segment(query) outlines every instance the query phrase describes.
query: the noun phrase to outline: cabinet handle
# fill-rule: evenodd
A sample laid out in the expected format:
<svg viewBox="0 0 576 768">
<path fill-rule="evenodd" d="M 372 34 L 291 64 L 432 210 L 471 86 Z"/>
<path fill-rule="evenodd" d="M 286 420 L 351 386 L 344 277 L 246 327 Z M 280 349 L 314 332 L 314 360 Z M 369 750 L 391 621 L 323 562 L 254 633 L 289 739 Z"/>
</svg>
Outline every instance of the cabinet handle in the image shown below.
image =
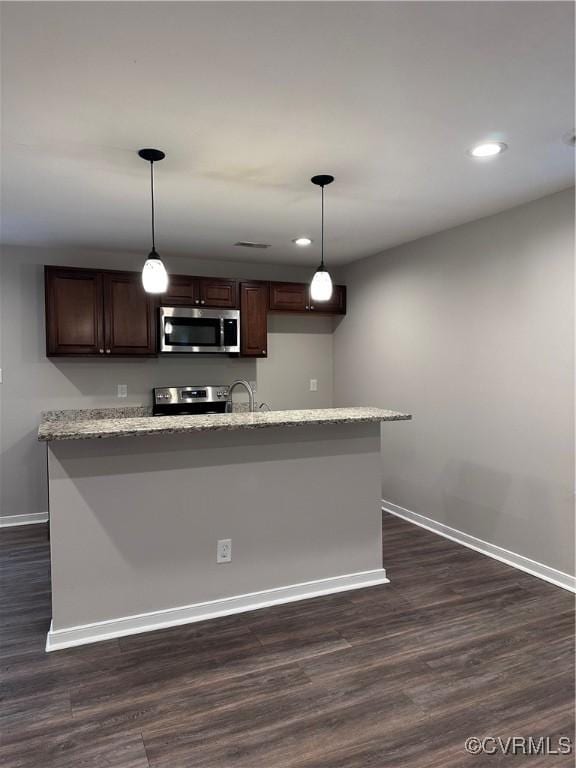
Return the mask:
<svg viewBox="0 0 576 768">
<path fill-rule="evenodd" d="M 205 300 L 201 300 L 200 304 L 201 303 L 203 306 L 205 304 Z"/>
<path fill-rule="evenodd" d="M 262 354 L 265 355 L 266 355 L 266 350 L 262 350 Z"/>
<path fill-rule="evenodd" d="M 199 304 L 199 300 L 197 298 L 195 301 L 195 304 Z"/>
<path fill-rule="evenodd" d="M 309 310 L 311 308 L 307 305 L 305 306 L 306 310 Z"/>
<path fill-rule="evenodd" d="M 106 349 L 106 354 L 110 354 L 111 352 L 111 350 L 110 349 Z"/>
<path fill-rule="evenodd" d="M 315 306 L 314 308 L 314 305 L 311 305 L 310 308 L 312 310 L 314 310 Z"/>
<path fill-rule="evenodd" d="M 104 354 L 104 349 L 102 348 L 100 348 L 99 351 L 100 354 Z"/>
</svg>

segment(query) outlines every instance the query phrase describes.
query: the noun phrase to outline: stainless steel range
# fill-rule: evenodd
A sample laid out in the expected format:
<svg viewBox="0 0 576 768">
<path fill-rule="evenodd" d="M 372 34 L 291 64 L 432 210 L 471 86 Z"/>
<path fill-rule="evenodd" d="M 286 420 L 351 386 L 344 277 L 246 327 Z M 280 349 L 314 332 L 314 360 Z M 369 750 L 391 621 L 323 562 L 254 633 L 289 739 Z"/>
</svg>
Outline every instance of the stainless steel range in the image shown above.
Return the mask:
<svg viewBox="0 0 576 768">
<path fill-rule="evenodd" d="M 226 404 L 229 394 L 229 387 L 225 385 L 191 385 L 179 387 L 165 387 L 153 389 L 153 415 L 157 416 L 164 415 L 180 415 L 224 413 L 226 409 Z"/>
</svg>

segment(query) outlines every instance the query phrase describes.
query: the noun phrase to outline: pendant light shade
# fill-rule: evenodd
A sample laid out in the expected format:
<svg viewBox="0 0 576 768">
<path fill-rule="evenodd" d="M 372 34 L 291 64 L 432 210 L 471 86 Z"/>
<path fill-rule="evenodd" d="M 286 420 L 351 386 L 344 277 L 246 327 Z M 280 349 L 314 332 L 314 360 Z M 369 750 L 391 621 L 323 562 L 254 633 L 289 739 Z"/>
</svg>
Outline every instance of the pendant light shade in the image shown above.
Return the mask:
<svg viewBox="0 0 576 768">
<path fill-rule="evenodd" d="M 331 298 L 333 290 L 332 280 L 329 273 L 325 268 L 319 267 L 313 277 L 310 288 L 311 298 L 315 301 L 327 301 Z"/>
<path fill-rule="evenodd" d="M 311 180 L 313 184 L 321 187 L 321 255 L 321 262 L 311 281 L 310 290 L 311 299 L 317 302 L 323 302 L 331 299 L 333 291 L 333 286 L 331 277 L 324 265 L 324 187 L 334 181 L 334 177 L 330 175 L 315 175 Z"/>
<path fill-rule="evenodd" d="M 142 272 L 142 281 L 144 289 L 147 293 L 159 294 L 166 292 L 168 285 L 168 274 L 162 261 L 155 248 L 155 219 L 154 196 L 154 177 L 153 164 L 165 158 L 165 153 L 159 150 L 148 148 L 149 149 L 141 149 L 138 153 L 140 157 L 150 163 L 151 195 L 152 248 L 144 265 Z"/>
<path fill-rule="evenodd" d="M 144 289 L 147 293 L 163 293 L 167 290 L 168 284 L 168 274 L 164 265 L 157 253 L 153 250 L 149 254 L 142 271 L 142 281 Z"/>
</svg>

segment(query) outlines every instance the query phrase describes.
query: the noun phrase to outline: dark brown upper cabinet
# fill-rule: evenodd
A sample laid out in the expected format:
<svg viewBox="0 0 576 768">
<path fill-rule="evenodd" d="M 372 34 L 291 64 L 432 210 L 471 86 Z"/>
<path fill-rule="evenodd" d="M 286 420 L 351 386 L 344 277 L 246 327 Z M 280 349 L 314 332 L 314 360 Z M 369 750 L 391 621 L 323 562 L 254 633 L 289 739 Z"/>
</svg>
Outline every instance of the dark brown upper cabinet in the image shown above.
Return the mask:
<svg viewBox="0 0 576 768">
<path fill-rule="evenodd" d="M 45 291 L 47 355 L 91 355 L 104 354 L 104 329 L 102 305 L 102 274 L 96 271 L 82 269 L 45 267 Z"/>
<path fill-rule="evenodd" d="M 154 296 L 146 294 L 142 286 L 140 273 L 100 271 L 70 268 L 45 267 L 47 356 L 94 355 L 98 356 L 115 355 L 140 356 L 156 354 L 155 310 L 156 302 Z"/>
<path fill-rule="evenodd" d="M 268 301 L 268 284 L 264 282 L 242 282 L 240 286 L 241 332 L 241 356 L 250 357 L 267 357 L 267 323 Z"/>
<path fill-rule="evenodd" d="M 308 312 L 312 311 L 318 314 L 346 314 L 346 287 L 341 285 L 335 285 L 331 299 L 325 302 L 315 302 L 310 299 L 309 285 L 304 283 L 271 282 L 269 290 L 269 310 L 276 312 Z"/>
<path fill-rule="evenodd" d="M 305 283 L 250 281 L 240 283 L 234 279 L 170 275 L 168 291 L 159 297 L 146 293 L 142 287 L 141 272 L 131 272 L 47 266 L 45 270 L 46 320 L 46 348 L 48 356 L 149 356 L 157 354 L 157 311 L 158 304 L 241 309 L 241 356 L 267 358 L 267 312 L 333 314 L 346 314 L 346 286 L 336 286 L 329 302 L 310 302 L 309 285 Z"/>
<path fill-rule="evenodd" d="M 200 289 L 199 293 L 200 297 L 200 304 L 210 307 L 234 308 L 238 308 L 238 284 L 237 280 L 218 278 L 200 278 Z"/>
<path fill-rule="evenodd" d="M 277 282 L 271 282 L 270 287 L 269 308 L 273 311 L 291 311 L 302 312 L 308 310 L 308 287 L 306 284 Z"/>
<path fill-rule="evenodd" d="M 199 304 L 199 297 L 197 294 L 197 282 L 192 276 L 178 275 L 171 275 L 170 273 L 168 288 L 166 292 L 160 296 L 160 300 L 162 305 L 190 305 Z"/>
<path fill-rule="evenodd" d="M 145 292 L 143 288 L 140 274 L 129 272 L 106 272 L 102 275 L 104 296 L 104 322 L 105 354 L 116 355 L 152 355 L 156 353 L 155 300 L 154 296 Z"/>
<path fill-rule="evenodd" d="M 310 299 L 309 310 L 317 313 L 340 314 L 346 314 L 346 287 L 342 285 L 334 285 L 331 299 L 324 302 L 316 302 Z"/>
<path fill-rule="evenodd" d="M 224 278 L 203 278 L 181 275 L 170 275 L 168 290 L 161 297 L 161 304 L 168 306 L 173 305 L 200 306 L 237 309 L 239 304 L 238 291 L 238 281 Z"/>
</svg>

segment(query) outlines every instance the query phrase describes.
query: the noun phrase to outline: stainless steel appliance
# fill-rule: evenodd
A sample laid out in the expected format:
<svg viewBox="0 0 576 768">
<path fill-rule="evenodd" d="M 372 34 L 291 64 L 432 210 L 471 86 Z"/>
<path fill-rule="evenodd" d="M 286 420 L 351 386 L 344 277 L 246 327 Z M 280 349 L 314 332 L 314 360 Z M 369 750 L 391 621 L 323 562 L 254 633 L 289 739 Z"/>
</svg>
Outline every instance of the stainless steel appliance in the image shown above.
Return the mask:
<svg viewBox="0 0 576 768">
<path fill-rule="evenodd" d="M 226 409 L 226 404 L 229 394 L 229 387 L 224 385 L 191 385 L 178 387 L 162 387 L 153 389 L 153 415 L 157 416 L 164 415 L 182 415 L 220 413 L 224 413 Z"/>
<path fill-rule="evenodd" d="M 226 353 L 231 354 L 240 352 L 240 310 L 213 309 L 182 307 L 161 307 L 159 316 L 160 320 L 160 352 L 165 353 Z"/>
</svg>

